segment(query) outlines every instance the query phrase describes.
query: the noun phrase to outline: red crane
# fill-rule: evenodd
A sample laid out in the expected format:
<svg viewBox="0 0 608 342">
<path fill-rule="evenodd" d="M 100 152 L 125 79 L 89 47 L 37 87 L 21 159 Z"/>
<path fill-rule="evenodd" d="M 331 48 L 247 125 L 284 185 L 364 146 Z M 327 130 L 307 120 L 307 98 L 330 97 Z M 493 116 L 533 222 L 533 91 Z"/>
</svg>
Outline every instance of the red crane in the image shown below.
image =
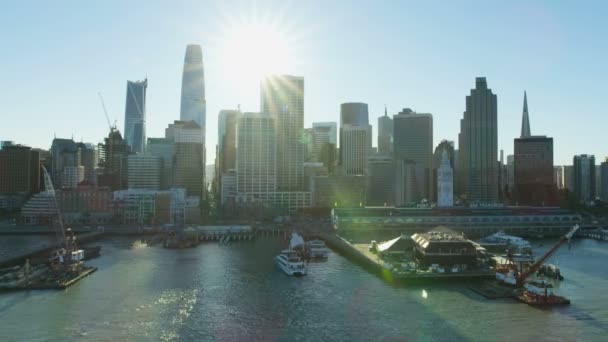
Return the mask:
<svg viewBox="0 0 608 342">
<path fill-rule="evenodd" d="M 559 241 L 541 257 L 537 260 L 524 272 L 520 273 L 517 277 L 517 286 L 519 287 L 523 286 L 526 279 L 532 274 L 538 271 L 539 268 L 543 265 L 545 261 L 553 255 L 565 242 L 569 241 L 575 233 L 579 228 L 579 225 L 575 225 L 568 233 L 561 237 Z"/>
</svg>

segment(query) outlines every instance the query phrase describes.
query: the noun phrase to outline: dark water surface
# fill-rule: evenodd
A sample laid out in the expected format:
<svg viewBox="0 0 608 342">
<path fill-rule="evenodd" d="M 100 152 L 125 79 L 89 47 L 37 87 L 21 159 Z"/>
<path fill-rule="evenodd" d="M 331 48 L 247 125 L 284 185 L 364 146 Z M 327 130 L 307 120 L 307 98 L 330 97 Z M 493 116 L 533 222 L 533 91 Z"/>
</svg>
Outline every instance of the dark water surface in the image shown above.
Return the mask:
<svg viewBox="0 0 608 342">
<path fill-rule="evenodd" d="M 102 257 L 89 262 L 100 268 L 97 272 L 66 291 L 52 291 L 0 294 L 0 341 L 231 341 L 235 340 L 332 341 L 608 341 L 608 244 L 589 240 L 576 240 L 571 251 L 564 247 L 550 261 L 559 265 L 566 279 L 556 290 L 574 302 L 568 307 L 541 310 L 510 300 L 487 300 L 471 292 L 465 285 L 451 284 L 441 285 L 391 286 L 340 256 L 332 253 L 328 262 L 311 264 L 308 277 L 289 278 L 275 267 L 272 260 L 283 244 L 280 240 L 264 239 L 227 245 L 205 244 L 193 249 L 173 250 L 150 247 L 128 238 L 112 238 L 102 242 Z M 0 236 L 0 250 L 11 246 Z"/>
</svg>

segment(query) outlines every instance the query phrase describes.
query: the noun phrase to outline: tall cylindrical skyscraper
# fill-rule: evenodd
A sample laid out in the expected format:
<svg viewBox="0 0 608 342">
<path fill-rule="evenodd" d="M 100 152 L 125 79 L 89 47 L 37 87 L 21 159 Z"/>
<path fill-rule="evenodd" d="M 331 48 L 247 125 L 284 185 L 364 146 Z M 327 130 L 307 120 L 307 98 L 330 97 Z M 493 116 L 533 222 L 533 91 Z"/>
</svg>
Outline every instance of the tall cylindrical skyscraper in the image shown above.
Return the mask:
<svg viewBox="0 0 608 342">
<path fill-rule="evenodd" d="M 186 51 L 184 62 L 184 67 L 183 71 L 180 116 L 180 121 L 195 121 L 205 133 L 206 111 L 206 104 L 204 86 L 204 72 L 202 58 L 202 51 L 200 45 L 188 45 Z"/>
</svg>

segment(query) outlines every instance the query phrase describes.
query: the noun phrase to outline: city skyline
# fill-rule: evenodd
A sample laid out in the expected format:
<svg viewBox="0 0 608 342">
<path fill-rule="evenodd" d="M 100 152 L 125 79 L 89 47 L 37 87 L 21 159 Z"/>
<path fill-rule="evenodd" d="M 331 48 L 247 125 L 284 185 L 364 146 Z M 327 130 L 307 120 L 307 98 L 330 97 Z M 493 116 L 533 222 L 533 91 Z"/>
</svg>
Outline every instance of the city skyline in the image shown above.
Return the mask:
<svg viewBox="0 0 608 342">
<path fill-rule="evenodd" d="M 161 10 L 156 6 L 146 10 L 146 21 L 161 18 L 154 38 L 139 39 L 140 27 L 122 42 L 112 38 L 145 18 L 128 16 L 110 11 L 111 5 L 101 5 L 94 18 L 79 7 L 51 9 L 45 12 L 65 11 L 72 19 L 54 30 L 27 28 L 27 21 L 14 20 L 33 10 L 26 6 L 15 6 L 7 10 L 5 22 L 14 29 L 1 34 L 9 49 L 5 57 L 6 77 L 0 89 L 6 98 L 3 115 L 7 119 L 0 129 L 0 137 L 34 147 L 49 148 L 53 135 L 88 142 L 98 143 L 108 132 L 96 92 L 102 92 L 107 103 L 111 121 L 118 119 L 118 127 L 123 127 L 124 81 L 147 75 L 152 83 L 148 90 L 147 137 L 161 137 L 166 124 L 179 118 L 180 88 L 184 45 L 201 44 L 205 58 L 207 110 L 207 127 L 216 127 L 219 110 L 242 105 L 243 111 L 257 111 L 259 107 L 259 82 L 246 81 L 235 87 L 223 75 L 229 66 L 221 61 L 224 26 L 237 26 L 242 22 L 270 22 L 290 35 L 297 63 L 279 73 L 302 76 L 307 82 L 305 128 L 317 121 L 339 121 L 340 103 L 355 101 L 368 103 L 375 144 L 377 132 L 376 121 L 387 103 L 389 116 L 395 114 L 402 108 L 409 107 L 433 113 L 435 120 L 433 146 L 443 139 L 456 140 L 458 119 L 463 110 L 462 97 L 475 77 L 487 77 L 498 97 L 498 147 L 508 155 L 513 153 L 512 139 L 520 135 L 521 93 L 526 89 L 534 115 L 530 125 L 555 138 L 555 165 L 571 164 L 572 156 L 578 154 L 594 154 L 599 161 L 607 154 L 591 141 L 569 138 L 570 130 L 587 131 L 587 136 L 602 137 L 602 125 L 585 125 L 586 119 L 567 125 L 552 125 L 556 121 L 566 122 L 575 108 L 592 120 L 601 121 L 603 111 L 600 82 L 606 75 L 606 68 L 583 62 L 594 55 L 605 53 L 601 47 L 584 43 L 602 37 L 607 28 L 594 29 L 569 22 L 593 21 L 600 12 L 570 4 L 529 4 L 520 3 L 480 6 L 464 2 L 445 6 L 432 15 L 448 20 L 444 24 L 455 28 L 455 33 L 425 29 L 414 34 L 401 24 L 391 24 L 380 29 L 365 24 L 353 34 L 336 26 L 364 16 L 357 11 L 335 22 L 329 17 L 338 11 L 341 3 L 331 3 L 322 15 L 312 5 L 289 3 L 274 11 L 262 6 L 256 10 L 245 3 L 232 15 L 224 4 L 207 5 L 208 11 L 177 12 L 186 5 Z M 438 58 L 455 47 L 449 41 L 452 34 L 460 35 L 462 47 L 481 49 L 491 34 L 504 43 L 498 49 L 482 54 L 450 54 L 450 59 Z M 68 30 L 74 25 L 90 21 L 91 25 L 108 27 L 108 33 L 89 36 Z M 43 49 L 52 50 L 41 63 L 24 43 L 31 35 L 38 35 Z M 423 21 L 431 18 L 426 5 L 396 4 Z M 360 9 L 385 18 L 394 18 L 399 11 L 363 4 Z M 207 164 L 213 161 L 217 136 L 214 129 L 207 129 Z M 28 91 L 21 84 L 34 82 L 47 91 L 39 94 L 36 102 L 26 101 Z M 517 19 L 518 27 L 504 30 L 488 18 Z M 473 32 L 469 22 L 478 15 L 486 26 L 486 33 Z M 37 125 L 23 134 L 24 124 L 20 117 L 31 117 Z M 57 35 L 65 37 L 57 48 L 50 48 L 46 42 Z M 62 63 L 71 53 L 88 63 Z M 353 46 L 358 41 L 366 41 L 367 56 Z M 110 46 L 97 46 L 96 41 L 104 38 L 114 42 Z M 429 45 L 440 33 L 445 35 L 434 48 Z M 403 33 L 403 42 L 388 37 L 395 33 Z M 317 24 L 308 24 L 306 18 L 318 16 Z M 31 70 L 33 74 L 24 76 L 16 70 Z M 56 125 L 57 118 L 64 120 L 70 125 Z M 400 57 L 399 51 L 410 51 L 405 59 Z M 90 86 L 74 88 L 71 84 L 84 83 Z M 177 32 L 168 29 L 179 20 Z M 419 73 L 421 67 L 437 72 Z M 512 61 L 515 55 L 526 62 Z M 474 6 L 478 13 L 466 13 Z M 127 13 L 133 4 L 124 4 Z M 391 55 L 393 45 L 398 50 Z M 448 19 L 448 12 L 456 15 Z M 551 61 L 545 61 L 550 52 Z"/>
</svg>

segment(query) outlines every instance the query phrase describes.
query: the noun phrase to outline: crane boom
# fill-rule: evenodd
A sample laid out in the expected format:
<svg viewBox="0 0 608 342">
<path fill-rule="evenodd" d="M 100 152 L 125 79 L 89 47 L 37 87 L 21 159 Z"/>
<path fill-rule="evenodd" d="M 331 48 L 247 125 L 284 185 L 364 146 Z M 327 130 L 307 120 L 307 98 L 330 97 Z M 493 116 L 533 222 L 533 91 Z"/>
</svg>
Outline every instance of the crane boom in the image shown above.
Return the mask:
<svg viewBox="0 0 608 342">
<path fill-rule="evenodd" d="M 106 108 L 105 103 L 102 96 L 100 92 L 98 92 L 98 95 L 100 99 L 102 106 L 107 122 L 110 129 L 111 131 L 113 127 L 112 125 Z"/>
<path fill-rule="evenodd" d="M 529 267 L 526 271 L 522 273 L 517 277 L 517 281 L 518 285 L 523 285 L 524 281 L 532 274 L 536 272 L 542 266 L 546 260 L 552 256 L 565 242 L 570 240 L 574 234 L 579 228 L 579 225 L 577 224 L 566 234 L 560 238 L 560 240 L 548 251 L 540 258 Z"/>
</svg>

